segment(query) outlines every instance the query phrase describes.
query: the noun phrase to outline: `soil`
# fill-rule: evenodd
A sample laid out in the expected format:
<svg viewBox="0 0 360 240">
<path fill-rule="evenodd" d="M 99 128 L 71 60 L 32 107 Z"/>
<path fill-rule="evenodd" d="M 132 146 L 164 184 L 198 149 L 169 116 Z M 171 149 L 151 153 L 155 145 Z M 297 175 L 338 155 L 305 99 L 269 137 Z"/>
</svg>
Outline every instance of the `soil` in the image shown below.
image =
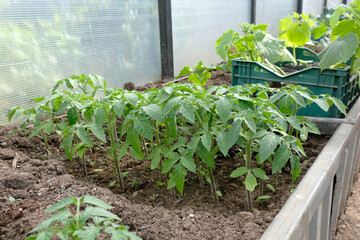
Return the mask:
<svg viewBox="0 0 360 240">
<path fill-rule="evenodd" d="M 218 158 L 216 176 L 218 188 L 223 194 L 218 204 L 213 203 L 210 192 L 209 185 L 200 190 L 197 182 L 191 178 L 185 185 L 184 195 L 171 196 L 165 185 L 161 187 L 154 183 L 159 173 L 150 170 L 148 161 L 139 162 L 127 156 L 121 165 L 123 170 L 128 172 L 125 182 L 127 190 L 122 192 L 115 186 L 109 188 L 109 183 L 115 179 L 115 174 L 112 169 L 112 163 L 106 157 L 106 153 L 99 149 L 93 149 L 93 154 L 87 154 L 88 166 L 88 179 L 82 173 L 79 161 L 67 161 L 63 151 L 60 147 L 60 138 L 53 134 L 49 140 L 53 154 L 51 160 L 46 160 L 45 145 L 39 137 L 28 138 L 22 131 L 8 137 L 15 126 L 0 127 L 0 239 L 25 239 L 27 232 L 48 217 L 44 210 L 57 201 L 68 196 L 93 195 L 105 201 L 114 207 L 113 212 L 123 219 L 123 224 L 128 226 L 144 239 L 259 239 L 290 194 L 328 140 L 330 136 L 312 136 L 304 145 L 308 156 L 302 164 L 302 173 L 296 183 L 292 186 L 289 172 L 291 168 L 287 167 L 278 176 L 277 180 L 273 178 L 269 182 L 276 188 L 276 192 L 265 191 L 271 198 L 265 202 L 256 202 L 254 206 L 258 209 L 252 212 L 246 210 L 245 197 L 245 192 L 240 179 L 232 179 L 228 177 L 232 170 L 239 165 L 240 160 L 235 153 L 235 149 L 231 151 L 231 158 Z M 9 196 L 17 199 L 15 203 L 10 203 Z M 254 191 L 254 198 L 258 193 Z"/>
<path fill-rule="evenodd" d="M 338 221 L 337 230 L 335 235 L 334 240 L 356 240 L 360 239 L 360 210 L 359 206 L 360 194 L 360 178 L 357 178 L 357 180 L 353 185 L 350 197 L 347 200 L 345 211 Z"/>
</svg>

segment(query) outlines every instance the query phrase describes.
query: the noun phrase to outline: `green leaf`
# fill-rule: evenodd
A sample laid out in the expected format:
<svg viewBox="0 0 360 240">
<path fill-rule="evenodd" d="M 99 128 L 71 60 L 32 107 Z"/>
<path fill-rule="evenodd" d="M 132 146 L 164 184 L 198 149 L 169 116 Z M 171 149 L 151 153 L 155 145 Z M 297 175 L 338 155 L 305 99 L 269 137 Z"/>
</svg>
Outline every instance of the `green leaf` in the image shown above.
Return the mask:
<svg viewBox="0 0 360 240">
<path fill-rule="evenodd" d="M 184 104 L 180 107 L 180 111 L 189 122 L 193 124 L 194 122 L 195 124 L 195 112 L 193 106 L 189 104 Z"/>
<path fill-rule="evenodd" d="M 266 34 L 264 38 L 260 42 L 256 42 L 256 47 L 257 45 L 258 50 L 262 55 L 265 58 L 271 63 L 275 62 L 279 57 L 281 53 L 281 49 L 284 44 L 284 42 L 273 37 L 269 34 Z"/>
<path fill-rule="evenodd" d="M 128 92 L 124 94 L 125 98 L 129 101 L 128 102 L 134 106 L 136 106 L 139 100 L 138 96 L 134 93 L 130 93 Z"/>
<path fill-rule="evenodd" d="M 76 204 L 77 199 L 74 197 L 68 197 L 61 200 L 54 204 L 50 207 L 45 210 L 46 213 L 52 213 L 65 207 L 72 204 Z"/>
<path fill-rule="evenodd" d="M 320 60 L 320 64 L 319 65 L 321 69 L 322 70 L 323 70 L 339 62 L 346 62 L 350 59 L 357 49 L 359 44 L 358 37 L 357 35 L 353 33 L 348 33 L 342 40 L 340 36 L 333 42 L 326 47 L 318 56 Z"/>
<path fill-rule="evenodd" d="M 321 23 L 319 27 L 318 25 L 315 29 L 314 27 L 313 34 L 313 36 L 315 40 L 320 38 L 324 35 L 326 34 L 327 30 L 326 25 L 323 23 Z"/>
<path fill-rule="evenodd" d="M 329 105 L 327 101 L 325 100 L 327 99 L 315 98 L 313 100 L 314 103 L 320 107 L 320 108 L 326 112 L 329 110 Z"/>
<path fill-rule="evenodd" d="M 245 186 L 248 191 L 252 192 L 258 184 L 257 185 L 257 181 L 255 177 L 251 172 L 252 171 L 248 171 L 248 172 L 246 176 L 245 183 L 244 181 Z"/>
<path fill-rule="evenodd" d="M 82 229 L 75 231 L 73 235 L 74 235 L 81 239 L 94 240 L 99 237 L 99 233 L 101 229 L 101 227 L 93 225 L 89 225 L 91 226 L 84 226 Z"/>
<path fill-rule="evenodd" d="M 265 171 L 259 168 L 256 168 L 252 169 L 253 174 L 258 178 L 264 180 L 269 180 L 269 178 L 266 174 Z"/>
<path fill-rule="evenodd" d="M 112 103 L 112 107 L 115 113 L 118 117 L 119 118 L 121 118 L 125 109 L 126 104 L 125 103 L 123 100 L 116 100 Z"/>
<path fill-rule="evenodd" d="M 227 54 L 227 50 L 230 46 L 231 45 L 234 33 L 234 30 L 231 29 L 229 30 L 223 34 L 221 38 L 219 38 L 216 42 L 216 51 L 219 56 L 225 61 L 227 60 L 226 58 Z"/>
<path fill-rule="evenodd" d="M 52 121 L 48 121 L 50 122 L 46 123 L 45 130 L 46 134 L 49 135 L 53 132 L 51 131 L 53 130 L 55 125 L 54 124 Z"/>
<path fill-rule="evenodd" d="M 94 116 L 95 118 L 96 128 L 98 128 L 98 129 L 102 128 L 104 124 L 106 121 L 106 113 L 104 108 L 100 108 L 102 109 L 96 109 Z"/>
<path fill-rule="evenodd" d="M 106 142 L 106 136 L 104 130 L 101 128 L 97 128 L 97 126 L 93 125 L 89 125 L 89 127 L 91 131 L 95 136 L 101 140 L 101 141 Z"/>
<path fill-rule="evenodd" d="M 105 209 L 111 209 L 114 208 L 105 202 L 93 196 L 86 195 L 83 199 L 83 203 L 91 204 Z"/>
<path fill-rule="evenodd" d="M 66 209 L 61 209 L 61 211 L 52 215 L 52 216 L 41 223 L 30 231 L 29 233 L 32 233 L 38 231 L 42 231 L 44 228 L 47 229 L 50 227 L 52 223 L 56 222 L 60 222 L 66 219 L 67 219 L 72 215 L 70 211 Z"/>
<path fill-rule="evenodd" d="M 173 153 L 171 157 L 171 158 L 165 160 L 165 163 L 161 172 L 161 173 L 165 174 L 165 173 L 169 172 L 174 165 L 180 158 L 179 154 Z"/>
<path fill-rule="evenodd" d="M 303 107 L 306 105 L 306 104 L 303 97 L 298 93 L 294 91 L 289 93 L 291 94 L 290 95 L 295 102 L 299 105 Z"/>
<path fill-rule="evenodd" d="M 272 133 L 269 133 L 261 139 L 259 143 L 260 147 L 259 154 L 260 160 L 260 164 L 261 164 L 271 156 L 274 152 L 279 142 L 279 137 Z"/>
<path fill-rule="evenodd" d="M 197 147 L 197 152 L 198 152 L 200 157 L 205 164 L 209 167 L 213 169 L 215 169 L 215 163 L 213 158 L 211 152 L 209 152 L 203 145 L 200 141 Z"/>
<path fill-rule="evenodd" d="M 53 236 L 54 235 L 50 232 L 48 231 L 44 231 L 40 233 L 39 233 L 36 239 L 37 240 L 51 240 Z"/>
<path fill-rule="evenodd" d="M 66 101 L 62 102 L 59 106 L 56 111 L 56 114 L 60 114 L 70 105 L 70 101 Z"/>
<path fill-rule="evenodd" d="M 292 182 L 294 183 L 301 172 L 299 157 L 295 155 L 292 155 L 290 159 L 291 168 L 292 176 Z"/>
<path fill-rule="evenodd" d="M 71 107 L 73 108 L 68 109 L 67 113 L 67 117 L 69 125 L 71 126 L 75 124 L 76 124 L 76 122 L 78 119 L 77 113 L 77 109 L 75 107 Z"/>
<path fill-rule="evenodd" d="M 176 79 L 180 78 L 180 77 L 190 73 L 192 72 L 190 68 L 188 67 L 190 66 L 185 66 L 176 77 Z"/>
<path fill-rule="evenodd" d="M 270 184 L 266 184 L 267 187 L 274 192 L 275 190 L 275 188 Z"/>
<path fill-rule="evenodd" d="M 148 120 L 144 114 L 139 114 L 137 118 L 136 118 L 134 122 L 134 126 L 136 130 L 139 134 L 145 138 L 146 138 L 151 141 L 153 140 L 153 134 L 151 122 L 149 119 Z"/>
<path fill-rule="evenodd" d="M 344 10 L 342 7 L 338 7 L 332 15 L 329 20 L 330 21 L 330 25 L 333 29 L 335 26 L 338 22 L 341 15 L 343 14 Z"/>
<path fill-rule="evenodd" d="M 212 134 L 209 132 L 204 132 L 206 133 L 201 136 L 201 141 L 204 147 L 209 151 L 211 150 L 212 144 Z"/>
<path fill-rule="evenodd" d="M 201 86 L 201 81 L 199 77 L 195 74 L 193 74 L 193 73 L 189 75 L 188 80 L 190 82 L 192 82 L 196 85 Z"/>
<path fill-rule="evenodd" d="M 281 145 L 276 152 L 273 158 L 272 167 L 272 174 L 276 174 L 278 172 L 283 168 L 290 158 L 291 157 L 291 153 L 287 146 L 285 145 Z"/>
<path fill-rule="evenodd" d="M 174 166 L 174 171 L 170 174 L 170 178 L 174 181 L 177 189 L 182 195 L 183 193 L 184 184 L 185 180 L 185 177 L 187 173 L 187 172 L 183 165 L 182 164 L 178 164 Z"/>
<path fill-rule="evenodd" d="M 151 159 L 151 170 L 153 170 L 157 168 L 158 167 L 161 160 L 161 148 L 160 146 L 156 146 L 155 149 L 153 149 L 151 153 L 146 157 L 149 159 Z"/>
<path fill-rule="evenodd" d="M 34 136 L 46 126 L 45 124 L 40 124 L 42 125 L 37 126 L 30 135 L 29 138 L 30 136 L 30 138 Z"/>
<path fill-rule="evenodd" d="M 87 146 L 92 147 L 93 143 L 92 145 L 92 140 L 88 133 L 88 131 L 83 127 L 79 127 L 77 131 L 77 135 L 83 143 L 84 142 Z"/>
<path fill-rule="evenodd" d="M 230 177 L 235 178 L 242 176 L 247 172 L 248 172 L 248 169 L 245 167 L 240 167 L 238 168 L 231 173 Z"/>
<path fill-rule="evenodd" d="M 282 113 L 290 115 L 292 112 L 292 105 L 291 98 L 289 96 L 285 96 L 281 98 L 278 104 L 280 105 L 279 109 Z"/>
<path fill-rule="evenodd" d="M 301 122 L 298 120 L 297 116 L 288 116 L 290 117 L 286 117 L 286 119 L 291 126 L 295 129 L 300 131 L 301 129 L 301 124 L 300 126 Z"/>
<path fill-rule="evenodd" d="M 249 116 L 246 116 L 244 120 L 247 126 L 252 132 L 256 133 L 256 124 L 253 118 Z"/>
<path fill-rule="evenodd" d="M 336 97 L 329 96 L 329 99 L 332 100 L 336 107 L 345 115 L 346 115 L 346 108 L 347 108 L 340 99 L 334 98 Z"/>
<path fill-rule="evenodd" d="M 181 164 L 187 169 L 190 171 L 194 173 L 196 173 L 196 164 L 194 162 L 193 158 L 188 157 L 184 156 L 183 155 L 180 159 Z"/>
<path fill-rule="evenodd" d="M 87 206 L 84 212 L 86 214 L 88 214 L 92 216 L 98 216 L 108 218 L 119 220 L 121 219 L 116 215 L 102 208 L 97 207 Z"/>
<path fill-rule="evenodd" d="M 224 123 L 226 123 L 230 117 L 232 106 L 232 104 L 224 97 L 220 97 L 219 100 L 216 101 L 216 110 L 218 114 L 223 122 Z"/>
<path fill-rule="evenodd" d="M 256 200 L 256 201 L 260 201 L 270 199 L 270 196 L 266 195 L 261 195 L 263 196 L 259 196 Z"/>
<path fill-rule="evenodd" d="M 307 21 L 303 21 L 303 22 L 299 24 L 298 22 L 292 22 L 288 27 L 287 33 L 287 37 L 288 41 L 292 43 L 294 45 L 299 46 L 303 45 L 309 41 L 311 37 L 311 29 L 310 25 Z"/>
<path fill-rule="evenodd" d="M 356 33 L 355 20 L 352 19 L 352 20 L 343 19 L 334 27 L 331 34 L 334 36 L 340 35 L 342 39 L 343 38 L 348 34 L 351 33 Z"/>
<path fill-rule="evenodd" d="M 163 119 L 162 111 L 161 106 L 160 106 L 156 104 L 151 104 L 142 108 L 145 112 L 147 114 L 156 121 L 161 123 Z"/>
</svg>

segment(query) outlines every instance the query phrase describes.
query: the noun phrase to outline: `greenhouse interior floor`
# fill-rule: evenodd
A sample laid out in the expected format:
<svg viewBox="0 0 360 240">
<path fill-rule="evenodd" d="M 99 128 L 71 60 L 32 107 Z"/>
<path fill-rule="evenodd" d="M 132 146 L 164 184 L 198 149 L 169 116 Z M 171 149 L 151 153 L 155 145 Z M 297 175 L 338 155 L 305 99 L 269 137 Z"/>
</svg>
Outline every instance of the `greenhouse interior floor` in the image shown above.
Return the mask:
<svg viewBox="0 0 360 240">
<path fill-rule="evenodd" d="M 338 222 L 336 234 L 333 240 L 356 240 L 360 239 L 360 210 L 359 206 L 360 198 L 360 180 L 359 175 L 352 188 L 351 194 L 347 201 L 346 205 L 345 212 L 340 218 Z"/>
</svg>

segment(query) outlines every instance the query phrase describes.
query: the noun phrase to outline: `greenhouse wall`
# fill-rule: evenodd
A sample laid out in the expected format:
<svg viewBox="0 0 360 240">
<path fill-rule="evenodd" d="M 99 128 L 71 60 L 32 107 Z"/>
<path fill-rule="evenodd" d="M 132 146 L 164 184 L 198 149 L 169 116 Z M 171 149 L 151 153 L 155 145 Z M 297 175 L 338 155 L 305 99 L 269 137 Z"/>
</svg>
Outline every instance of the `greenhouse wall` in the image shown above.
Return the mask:
<svg viewBox="0 0 360 240">
<path fill-rule="evenodd" d="M 31 98 L 48 94 L 56 81 L 71 75 L 83 74 L 100 74 L 108 81 L 109 86 L 121 88 L 125 82 L 132 81 L 138 84 L 159 80 L 161 75 L 159 33 L 158 0 L 121 1 L 113 0 L 92 1 L 76 0 L 1 0 L 0 6 L 0 123 L 4 124 L 7 110 L 14 106 L 26 106 Z"/>
<path fill-rule="evenodd" d="M 196 1 L 190 0 L 171 0 L 172 8 L 173 34 L 174 56 L 174 71 L 176 76 L 179 72 L 186 65 L 193 66 L 201 60 L 207 65 L 219 63 L 222 60 L 216 55 L 215 44 L 216 40 L 228 29 L 240 30 L 238 23 L 250 22 L 250 0 L 235 1 L 231 0 L 217 1 L 219 0 L 200 0 Z"/>
<path fill-rule="evenodd" d="M 265 23 L 269 25 L 268 30 L 272 35 L 277 37 L 278 35 L 278 24 L 279 20 L 285 17 L 292 12 L 296 12 L 297 10 L 297 0 L 276 0 L 272 1 L 264 0 L 257 0 L 256 3 L 256 23 Z"/>
<path fill-rule="evenodd" d="M 303 0 L 303 13 L 310 14 L 314 15 L 315 16 L 319 14 L 323 13 L 324 9 L 324 1 L 322 0 L 316 0 L 318 1 L 310 0 Z"/>
</svg>

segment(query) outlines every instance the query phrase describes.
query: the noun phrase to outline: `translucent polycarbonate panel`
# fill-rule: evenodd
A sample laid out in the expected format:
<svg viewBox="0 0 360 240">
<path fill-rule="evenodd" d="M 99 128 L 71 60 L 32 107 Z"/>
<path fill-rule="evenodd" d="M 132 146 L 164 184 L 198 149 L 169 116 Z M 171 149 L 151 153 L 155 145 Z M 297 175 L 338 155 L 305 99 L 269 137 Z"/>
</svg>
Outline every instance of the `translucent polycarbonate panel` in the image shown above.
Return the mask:
<svg viewBox="0 0 360 240">
<path fill-rule="evenodd" d="M 256 3 L 256 23 L 264 23 L 270 25 L 268 26 L 268 30 L 274 37 L 278 36 L 278 24 L 279 20 L 285 17 L 289 14 L 293 12 L 296 12 L 297 8 L 297 0 L 271 0 L 273 1 L 265 0 L 257 0 Z"/>
<path fill-rule="evenodd" d="M 331 1 L 327 1 L 327 7 L 330 8 L 336 8 L 336 6 L 343 4 L 343 0 L 329 0 Z"/>
<path fill-rule="evenodd" d="M 303 13 L 315 15 L 315 16 L 320 14 L 324 12 L 324 1 L 322 0 L 303 0 Z"/>
<path fill-rule="evenodd" d="M 250 22 L 250 0 L 243 0 L 239 1 L 229 0 L 225 0 L 221 1 L 217 0 L 171 0 L 172 8 L 173 32 L 174 69 L 176 76 L 184 66 L 193 66 L 201 60 L 207 65 L 219 63 L 222 60 L 216 55 L 215 44 L 216 40 L 228 29 L 233 29 L 241 31 L 237 24 L 246 22 Z"/>
<path fill-rule="evenodd" d="M 161 71 L 158 9 L 157 0 L 136 0 L 130 1 L 106 0 L 0 0 L 0 124 L 4 124 L 6 110 L 14 106 L 27 106 L 27 102 L 33 97 L 49 94 L 54 83 L 58 80 L 71 75 L 86 74 L 100 74 L 107 80 L 109 86 L 122 88 L 124 83 L 133 80 L 137 85 L 160 79 Z"/>
</svg>

